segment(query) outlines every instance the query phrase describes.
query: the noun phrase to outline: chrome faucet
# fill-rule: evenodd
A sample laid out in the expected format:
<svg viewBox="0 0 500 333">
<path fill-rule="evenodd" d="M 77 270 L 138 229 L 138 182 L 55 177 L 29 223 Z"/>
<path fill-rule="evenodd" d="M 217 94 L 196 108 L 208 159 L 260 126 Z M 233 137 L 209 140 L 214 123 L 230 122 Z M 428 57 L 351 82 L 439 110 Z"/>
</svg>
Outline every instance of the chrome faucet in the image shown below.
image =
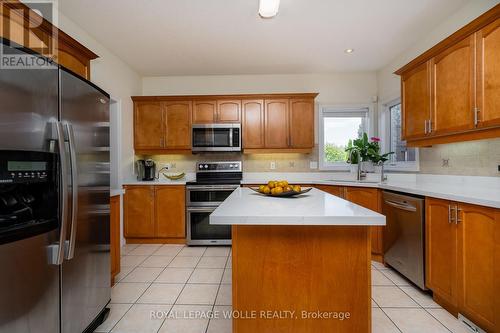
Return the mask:
<svg viewBox="0 0 500 333">
<path fill-rule="evenodd" d="M 362 171 L 361 168 L 361 159 L 359 154 L 360 153 L 356 151 L 356 154 L 358 154 L 357 173 L 357 181 L 360 181 L 366 178 L 366 172 Z M 349 153 L 349 161 L 353 162 L 352 161 L 352 155 L 355 151 L 354 150 L 350 150 Z"/>
</svg>

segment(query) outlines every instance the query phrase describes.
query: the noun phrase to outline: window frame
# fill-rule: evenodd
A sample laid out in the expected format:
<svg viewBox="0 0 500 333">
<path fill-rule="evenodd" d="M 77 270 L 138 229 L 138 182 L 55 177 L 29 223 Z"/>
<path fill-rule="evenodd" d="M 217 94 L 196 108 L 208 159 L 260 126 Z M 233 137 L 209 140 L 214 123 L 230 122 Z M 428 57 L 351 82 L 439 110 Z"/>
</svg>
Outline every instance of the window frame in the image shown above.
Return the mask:
<svg viewBox="0 0 500 333">
<path fill-rule="evenodd" d="M 370 137 L 373 130 L 372 131 L 373 118 L 373 106 L 369 104 L 362 104 L 358 105 L 323 105 L 319 107 L 319 138 L 318 142 L 319 164 L 319 170 L 340 171 L 350 171 L 350 164 L 346 162 L 327 163 L 324 158 L 324 139 L 325 135 L 324 130 L 324 118 L 335 117 L 334 115 L 340 116 L 341 115 L 348 115 L 349 113 L 353 113 L 353 117 L 362 112 L 366 114 L 364 130 Z"/>
<path fill-rule="evenodd" d="M 382 145 L 381 148 L 383 153 L 389 152 L 391 148 L 391 133 L 390 112 L 391 108 L 396 105 L 401 104 L 401 98 L 399 97 L 390 100 L 382 104 L 382 111 L 380 115 L 379 122 L 380 133 L 382 141 Z M 419 154 L 419 149 L 414 147 L 415 151 L 415 161 L 395 162 L 387 161 L 384 166 L 385 170 L 390 171 L 412 171 L 416 172 L 420 171 Z"/>
</svg>

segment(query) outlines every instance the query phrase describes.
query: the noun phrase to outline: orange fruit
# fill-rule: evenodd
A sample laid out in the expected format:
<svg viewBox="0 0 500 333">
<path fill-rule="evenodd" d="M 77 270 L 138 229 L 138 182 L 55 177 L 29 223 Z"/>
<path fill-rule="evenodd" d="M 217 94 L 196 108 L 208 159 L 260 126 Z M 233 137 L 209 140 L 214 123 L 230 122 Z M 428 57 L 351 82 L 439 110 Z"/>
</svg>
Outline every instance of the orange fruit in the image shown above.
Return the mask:
<svg viewBox="0 0 500 333">
<path fill-rule="evenodd" d="M 296 192 L 301 192 L 301 187 L 298 185 L 294 185 L 293 187 L 293 191 Z"/>
<path fill-rule="evenodd" d="M 272 189 L 272 188 L 276 187 L 276 182 L 272 181 L 269 181 L 267 185 L 268 187 Z"/>
<path fill-rule="evenodd" d="M 264 193 L 264 188 L 267 186 L 263 185 L 260 185 L 259 187 L 259 191 L 260 193 Z"/>
<path fill-rule="evenodd" d="M 275 196 L 276 194 L 280 194 L 283 193 L 283 187 L 277 186 L 279 187 L 276 187 L 273 189 L 274 191 Z"/>
<path fill-rule="evenodd" d="M 267 186 L 264 186 L 263 192 L 264 194 L 268 194 L 271 193 L 271 189 Z"/>
</svg>

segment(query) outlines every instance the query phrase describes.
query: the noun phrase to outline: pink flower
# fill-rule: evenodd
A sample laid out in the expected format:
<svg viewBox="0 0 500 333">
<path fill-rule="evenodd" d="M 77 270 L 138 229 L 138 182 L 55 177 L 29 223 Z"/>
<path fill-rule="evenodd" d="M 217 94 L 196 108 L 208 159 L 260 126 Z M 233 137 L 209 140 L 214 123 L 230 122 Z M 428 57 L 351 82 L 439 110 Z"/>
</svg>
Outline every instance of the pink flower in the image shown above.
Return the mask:
<svg viewBox="0 0 500 333">
<path fill-rule="evenodd" d="M 380 138 L 376 137 L 371 137 L 371 140 L 375 142 L 380 142 L 381 141 Z"/>
</svg>

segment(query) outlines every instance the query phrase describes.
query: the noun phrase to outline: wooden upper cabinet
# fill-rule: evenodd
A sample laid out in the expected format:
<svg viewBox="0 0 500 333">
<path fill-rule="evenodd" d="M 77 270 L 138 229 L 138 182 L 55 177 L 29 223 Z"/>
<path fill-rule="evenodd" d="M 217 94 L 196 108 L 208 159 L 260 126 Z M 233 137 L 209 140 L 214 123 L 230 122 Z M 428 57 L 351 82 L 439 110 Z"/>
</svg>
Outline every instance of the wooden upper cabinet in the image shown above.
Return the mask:
<svg viewBox="0 0 500 333">
<path fill-rule="evenodd" d="M 195 101 L 193 104 L 193 124 L 210 124 L 216 122 L 217 114 L 217 101 Z"/>
<path fill-rule="evenodd" d="M 289 99 L 271 99 L 269 100 L 265 100 L 265 148 L 289 148 Z"/>
<path fill-rule="evenodd" d="M 217 112 L 216 121 L 219 123 L 240 123 L 241 119 L 241 100 L 217 100 Z"/>
<path fill-rule="evenodd" d="M 427 136 L 427 123 L 431 118 L 431 98 L 430 75 L 430 63 L 424 63 L 411 71 L 402 75 L 401 81 L 403 117 L 402 122 L 402 134 L 404 139 L 421 138 Z"/>
<path fill-rule="evenodd" d="M 476 97 L 478 112 L 478 127 L 487 127 L 500 125 L 500 19 L 498 19 L 480 30 L 476 35 L 476 41 L 477 45 L 476 58 L 477 66 L 476 71 L 477 75 L 476 84 Z"/>
<path fill-rule="evenodd" d="M 159 238 L 186 238 L 185 219 L 185 187 L 173 185 L 171 186 L 156 186 L 155 189 L 155 236 Z"/>
<path fill-rule="evenodd" d="M 251 148 L 256 149 L 265 147 L 264 110 L 264 100 L 242 100 L 242 126 L 243 138 L 242 140 L 243 148 Z"/>
<path fill-rule="evenodd" d="M 290 124 L 289 128 L 290 132 L 290 148 L 314 148 L 314 99 L 291 99 L 290 101 Z"/>
<path fill-rule="evenodd" d="M 150 101 L 145 101 L 143 102 L 136 102 L 134 109 L 134 145 L 135 149 L 160 149 L 164 147 L 164 124 L 163 113 L 160 102 Z"/>
<path fill-rule="evenodd" d="M 124 236 L 130 238 L 153 237 L 155 232 L 154 209 L 154 186 L 129 186 L 125 188 L 124 203 Z"/>
<path fill-rule="evenodd" d="M 457 308 L 458 298 L 458 280 L 457 271 L 458 265 L 457 260 L 458 238 L 457 226 L 450 220 L 450 216 L 452 205 L 451 201 L 431 198 L 427 198 L 426 201 L 426 259 L 426 276 L 427 286 L 444 301 L 453 308 Z"/>
<path fill-rule="evenodd" d="M 55 27 L 48 21 L 18 0 L 0 1 L 0 26 L 4 28 L 0 30 L 0 37 L 4 38 L 52 59 L 57 63 L 86 79 L 90 80 L 90 61 L 99 57 L 96 54 L 62 31 Z"/>
<path fill-rule="evenodd" d="M 457 132 L 474 128 L 474 90 L 475 54 L 474 37 L 470 36 L 439 54 L 431 60 L 432 68 L 431 76 L 433 108 L 432 135 L 439 135 Z"/>
<path fill-rule="evenodd" d="M 500 277 L 495 274 L 496 267 L 500 262 L 498 248 L 500 244 L 500 215 L 499 210 L 470 204 L 459 204 L 458 218 L 459 234 L 459 288 L 459 306 L 460 312 L 489 332 L 497 332 L 494 327 L 500 323 L 500 308 L 495 304 L 499 291 Z"/>
<path fill-rule="evenodd" d="M 191 123 L 192 103 L 189 101 L 174 101 L 172 102 L 163 102 L 162 105 L 164 114 L 165 128 L 165 149 L 191 149 Z"/>
</svg>

